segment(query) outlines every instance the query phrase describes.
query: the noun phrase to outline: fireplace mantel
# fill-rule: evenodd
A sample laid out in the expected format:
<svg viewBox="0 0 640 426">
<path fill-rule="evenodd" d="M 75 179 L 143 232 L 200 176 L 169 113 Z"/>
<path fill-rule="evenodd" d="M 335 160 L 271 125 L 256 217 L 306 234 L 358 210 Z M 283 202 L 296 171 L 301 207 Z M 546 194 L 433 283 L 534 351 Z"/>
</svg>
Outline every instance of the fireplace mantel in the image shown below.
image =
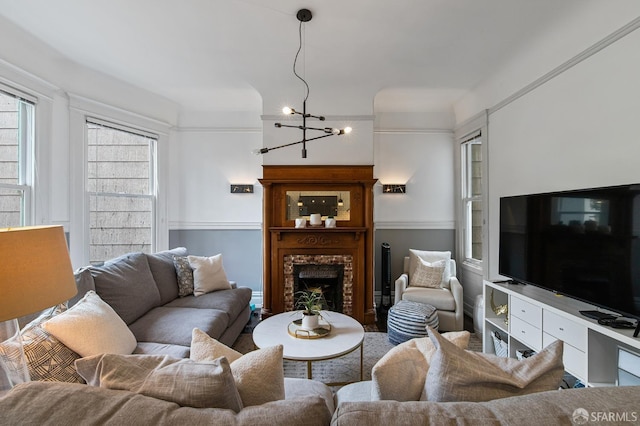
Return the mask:
<svg viewBox="0 0 640 426">
<path fill-rule="evenodd" d="M 349 314 L 365 325 L 375 322 L 374 298 L 373 237 L 373 186 L 376 181 L 373 177 L 373 166 L 263 166 L 263 178 L 259 180 L 263 187 L 263 250 L 264 254 L 263 271 L 263 302 L 262 315 L 267 316 L 283 312 L 291 308 L 291 296 L 285 284 L 290 279 L 285 273 L 285 268 L 292 256 L 302 259 L 322 259 L 322 263 L 335 258 L 337 263 L 349 258 L 349 277 L 353 279 L 348 290 Z M 350 215 L 348 220 L 339 220 L 335 228 L 309 226 L 305 228 L 295 228 L 295 218 L 287 218 L 287 191 L 340 191 L 350 193 Z"/>
</svg>

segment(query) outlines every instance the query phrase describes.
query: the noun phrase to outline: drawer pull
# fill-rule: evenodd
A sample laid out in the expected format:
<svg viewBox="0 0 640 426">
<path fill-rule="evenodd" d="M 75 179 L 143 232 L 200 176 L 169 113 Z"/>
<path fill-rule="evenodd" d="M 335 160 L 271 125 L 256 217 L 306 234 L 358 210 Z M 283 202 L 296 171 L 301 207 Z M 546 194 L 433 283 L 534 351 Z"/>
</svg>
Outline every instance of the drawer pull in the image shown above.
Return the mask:
<svg viewBox="0 0 640 426">
<path fill-rule="evenodd" d="M 564 328 L 562 327 L 559 328 L 560 331 L 564 331 Z"/>
</svg>

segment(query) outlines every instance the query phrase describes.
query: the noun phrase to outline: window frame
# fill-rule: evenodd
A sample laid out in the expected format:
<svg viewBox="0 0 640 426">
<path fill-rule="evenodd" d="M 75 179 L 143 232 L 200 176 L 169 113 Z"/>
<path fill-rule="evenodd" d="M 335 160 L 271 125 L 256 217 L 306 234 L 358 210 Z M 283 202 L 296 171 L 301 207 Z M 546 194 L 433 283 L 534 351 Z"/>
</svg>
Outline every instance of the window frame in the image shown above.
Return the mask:
<svg viewBox="0 0 640 426">
<path fill-rule="evenodd" d="M 98 120 L 157 135 L 156 154 L 154 176 L 156 180 L 156 198 L 154 242 L 154 252 L 169 249 L 169 229 L 167 196 L 169 191 L 168 184 L 170 142 L 172 138 L 172 126 L 169 122 L 110 105 L 69 92 L 68 96 L 69 114 L 69 153 L 70 183 L 69 242 L 72 263 L 75 269 L 89 264 L 89 227 L 90 223 L 89 198 L 86 185 L 88 173 L 88 156 L 86 122 L 87 118 Z"/>
<path fill-rule="evenodd" d="M 462 139 L 460 143 L 461 179 L 461 202 L 462 238 L 461 236 L 463 262 L 477 267 L 481 267 L 484 260 L 473 257 L 473 203 L 479 202 L 481 206 L 482 229 L 481 230 L 481 252 L 483 259 L 485 255 L 484 222 L 486 204 L 484 200 L 484 161 L 483 142 L 482 132 L 479 130 Z M 471 158 L 471 145 L 479 145 L 481 158 L 481 173 L 480 182 L 481 188 L 478 194 L 473 194 L 473 161 Z"/>
<path fill-rule="evenodd" d="M 7 86 L 0 84 L 0 93 L 15 99 L 19 106 L 18 111 L 18 153 L 17 164 L 18 168 L 17 183 L 13 184 L 9 183 L 0 183 L 0 189 L 21 192 L 20 219 L 21 222 L 12 226 L 26 226 L 34 224 L 34 175 L 35 171 L 34 162 L 34 158 L 36 127 L 36 99 L 28 96 Z"/>
</svg>

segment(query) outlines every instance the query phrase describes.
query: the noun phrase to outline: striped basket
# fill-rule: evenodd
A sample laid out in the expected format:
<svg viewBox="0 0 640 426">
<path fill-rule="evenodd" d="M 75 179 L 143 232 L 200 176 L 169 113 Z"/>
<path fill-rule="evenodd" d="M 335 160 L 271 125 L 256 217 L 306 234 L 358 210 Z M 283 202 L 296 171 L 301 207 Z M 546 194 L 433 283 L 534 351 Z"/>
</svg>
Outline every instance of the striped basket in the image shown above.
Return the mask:
<svg viewBox="0 0 640 426">
<path fill-rule="evenodd" d="M 401 300 L 389 309 L 387 323 L 388 338 L 390 342 L 396 345 L 404 342 L 413 338 L 427 337 L 427 325 L 437 330 L 439 325 L 437 312 L 436 308 L 430 305 L 416 302 Z"/>
</svg>

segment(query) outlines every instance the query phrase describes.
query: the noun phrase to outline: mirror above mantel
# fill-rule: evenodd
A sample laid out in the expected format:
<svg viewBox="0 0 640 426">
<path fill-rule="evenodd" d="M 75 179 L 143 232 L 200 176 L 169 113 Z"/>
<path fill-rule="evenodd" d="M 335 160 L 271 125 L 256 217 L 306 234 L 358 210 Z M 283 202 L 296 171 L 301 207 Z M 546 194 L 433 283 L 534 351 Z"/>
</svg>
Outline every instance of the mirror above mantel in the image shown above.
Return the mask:
<svg viewBox="0 0 640 426">
<path fill-rule="evenodd" d="M 287 215 L 287 220 L 294 220 L 297 218 L 304 218 L 308 220 L 311 214 L 317 213 L 321 215 L 324 221 L 327 217 L 332 217 L 339 221 L 349 221 L 351 212 L 350 191 L 286 191 Z"/>
</svg>

